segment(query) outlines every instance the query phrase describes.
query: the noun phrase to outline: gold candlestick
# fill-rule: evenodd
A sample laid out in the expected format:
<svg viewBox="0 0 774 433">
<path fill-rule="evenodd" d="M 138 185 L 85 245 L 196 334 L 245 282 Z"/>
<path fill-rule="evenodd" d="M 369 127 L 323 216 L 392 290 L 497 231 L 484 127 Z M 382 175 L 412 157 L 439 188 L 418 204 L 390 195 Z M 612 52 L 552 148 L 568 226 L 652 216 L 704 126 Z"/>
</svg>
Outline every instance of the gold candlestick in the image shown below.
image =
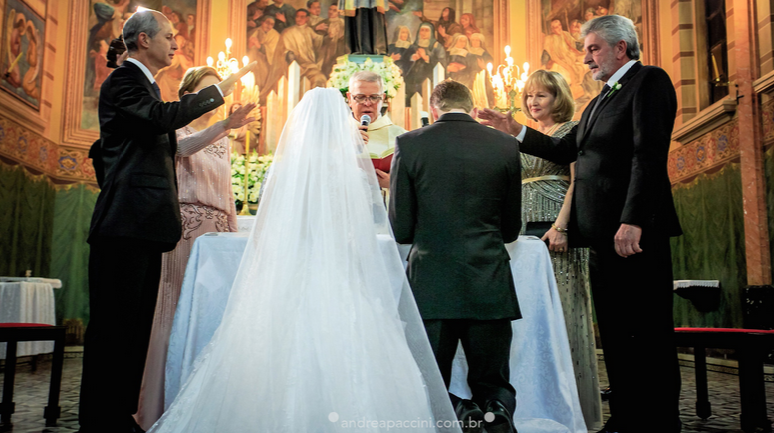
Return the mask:
<svg viewBox="0 0 774 433">
<path fill-rule="evenodd" d="M 251 215 L 249 208 L 249 186 L 250 164 L 249 158 L 250 158 L 249 152 L 250 148 L 250 132 L 247 128 L 245 135 L 245 167 L 244 186 L 244 190 L 245 194 L 242 209 L 239 215 Z"/>
</svg>

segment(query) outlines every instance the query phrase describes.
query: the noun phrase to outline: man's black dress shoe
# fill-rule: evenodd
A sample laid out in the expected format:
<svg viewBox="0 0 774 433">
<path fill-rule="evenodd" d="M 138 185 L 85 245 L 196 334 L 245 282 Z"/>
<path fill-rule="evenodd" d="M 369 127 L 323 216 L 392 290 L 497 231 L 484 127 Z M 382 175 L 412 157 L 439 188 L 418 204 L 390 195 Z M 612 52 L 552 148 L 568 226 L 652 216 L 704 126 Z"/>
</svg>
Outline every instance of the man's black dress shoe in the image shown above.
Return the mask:
<svg viewBox="0 0 774 433">
<path fill-rule="evenodd" d="M 513 417 L 501 402 L 497 400 L 492 400 L 487 403 L 486 408 L 486 413 L 484 417 L 485 421 L 485 428 L 487 433 L 517 433 L 517 432 L 513 424 Z"/>
<path fill-rule="evenodd" d="M 483 431 L 484 421 L 484 413 L 476 403 L 470 400 L 462 399 L 458 403 L 455 408 L 456 417 L 462 422 L 462 433 L 480 433 Z"/>
</svg>

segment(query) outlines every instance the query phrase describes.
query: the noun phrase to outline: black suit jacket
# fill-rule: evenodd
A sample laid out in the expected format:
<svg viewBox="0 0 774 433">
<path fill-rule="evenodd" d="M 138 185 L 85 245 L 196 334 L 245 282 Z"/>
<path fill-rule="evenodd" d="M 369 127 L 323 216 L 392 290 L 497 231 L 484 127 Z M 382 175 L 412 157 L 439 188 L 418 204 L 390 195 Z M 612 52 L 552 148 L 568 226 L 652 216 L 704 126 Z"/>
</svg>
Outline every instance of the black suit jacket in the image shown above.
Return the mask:
<svg viewBox="0 0 774 433">
<path fill-rule="evenodd" d="M 520 214 L 521 194 L 520 161 L 517 141 L 511 136 L 481 125 L 464 113 L 446 113 L 430 126 L 412 131 L 397 137 L 391 171 L 390 220 L 398 243 L 413 244 L 408 259 L 408 277 L 423 319 L 516 319 L 521 317 L 515 293 L 508 255 L 504 244 L 516 240 L 521 226 Z"/>
<path fill-rule="evenodd" d="M 619 81 L 620 89 L 606 95 L 589 122 L 590 114 L 599 96 L 589 104 L 577 126 L 562 139 L 551 138 L 528 128 L 520 151 L 563 164 L 576 161 L 575 180 L 569 236 L 570 243 L 575 246 L 613 246 L 615 234 L 623 223 L 637 225 L 643 228 L 643 237 L 655 235 L 676 236 L 682 232 L 674 206 L 667 169 L 667 159 L 677 106 L 675 90 L 667 73 L 659 68 L 635 63 Z"/>
<path fill-rule="evenodd" d="M 174 158 L 177 147 L 175 131 L 224 102 L 216 86 L 208 87 L 197 93 L 183 96 L 179 102 L 162 102 L 141 69 L 131 62 L 125 62 L 122 66 L 114 70 L 102 85 L 99 102 L 100 138 L 92 154 L 100 159 L 94 168 L 102 171 L 101 191 L 98 197 L 91 223 L 89 242 L 97 236 L 134 238 L 159 243 L 162 250 L 171 250 L 181 237 L 181 221 L 176 180 Z"/>
</svg>

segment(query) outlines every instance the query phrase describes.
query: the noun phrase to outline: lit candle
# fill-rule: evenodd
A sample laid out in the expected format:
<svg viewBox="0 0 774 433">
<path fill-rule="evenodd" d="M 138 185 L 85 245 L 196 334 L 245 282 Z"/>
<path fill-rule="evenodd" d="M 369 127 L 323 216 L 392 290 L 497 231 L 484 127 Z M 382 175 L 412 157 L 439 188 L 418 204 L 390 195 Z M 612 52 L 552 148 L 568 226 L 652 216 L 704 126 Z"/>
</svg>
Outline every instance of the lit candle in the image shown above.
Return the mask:
<svg viewBox="0 0 774 433">
<path fill-rule="evenodd" d="M 242 60 L 243 64 L 243 66 L 247 66 L 249 63 L 249 58 L 248 56 L 244 56 Z"/>
<path fill-rule="evenodd" d="M 508 45 L 506 45 L 504 49 L 505 53 L 506 53 L 506 57 L 509 57 L 511 52 L 511 47 Z"/>
<path fill-rule="evenodd" d="M 226 47 L 230 50 L 230 49 L 232 45 L 232 40 L 229 38 L 227 38 L 225 42 Z"/>
<path fill-rule="evenodd" d="M 224 62 L 226 58 L 226 57 L 225 53 L 221 51 L 221 52 L 218 53 L 218 58 L 219 62 Z"/>
<path fill-rule="evenodd" d="M 530 66 L 528 62 L 525 62 L 523 65 L 524 73 L 527 74 L 528 74 Z"/>
<path fill-rule="evenodd" d="M 208 56 L 206 61 L 208 66 L 211 67 L 213 66 L 214 61 L 212 57 L 210 56 Z"/>
<path fill-rule="evenodd" d="M 490 76 L 492 75 L 493 65 L 490 61 L 488 64 L 487 62 L 487 70 Z"/>
</svg>

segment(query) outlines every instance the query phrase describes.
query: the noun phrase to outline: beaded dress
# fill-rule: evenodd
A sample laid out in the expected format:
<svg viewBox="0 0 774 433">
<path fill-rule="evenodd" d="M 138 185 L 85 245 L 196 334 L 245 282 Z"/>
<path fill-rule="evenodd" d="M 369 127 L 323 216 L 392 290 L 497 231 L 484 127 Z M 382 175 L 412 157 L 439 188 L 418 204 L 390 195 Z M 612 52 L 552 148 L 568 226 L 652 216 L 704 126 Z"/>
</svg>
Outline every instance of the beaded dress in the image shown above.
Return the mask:
<svg viewBox="0 0 774 433">
<path fill-rule="evenodd" d="M 595 429 L 601 424 L 602 419 L 595 344 L 592 315 L 588 268 L 589 253 L 587 248 L 570 248 L 568 253 L 550 252 L 562 304 L 582 411 L 588 428 Z M 570 169 L 568 165 L 559 165 L 544 159 L 521 153 L 522 173 L 522 220 L 524 225 L 531 221 L 555 221 L 562 207 L 569 185 Z M 547 131 L 547 135 L 555 137 L 563 137 L 577 124 L 576 120 L 556 125 Z"/>
</svg>

